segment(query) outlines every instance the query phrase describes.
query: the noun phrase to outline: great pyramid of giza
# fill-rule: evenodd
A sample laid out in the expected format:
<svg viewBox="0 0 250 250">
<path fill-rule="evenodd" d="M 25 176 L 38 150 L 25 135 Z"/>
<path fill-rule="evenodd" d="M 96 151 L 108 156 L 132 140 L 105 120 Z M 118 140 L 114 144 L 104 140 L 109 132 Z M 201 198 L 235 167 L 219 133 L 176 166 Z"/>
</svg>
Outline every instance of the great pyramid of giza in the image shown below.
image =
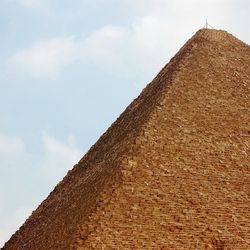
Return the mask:
<svg viewBox="0 0 250 250">
<path fill-rule="evenodd" d="M 133 102 L 128 107 L 106 132 L 56 187 L 5 245 L 3 249 L 7 250 L 66 249 L 250 249 L 250 165 L 249 161 L 250 149 L 250 47 L 225 31 L 206 29 L 202 29 L 197 32 L 180 50 Z"/>
</svg>

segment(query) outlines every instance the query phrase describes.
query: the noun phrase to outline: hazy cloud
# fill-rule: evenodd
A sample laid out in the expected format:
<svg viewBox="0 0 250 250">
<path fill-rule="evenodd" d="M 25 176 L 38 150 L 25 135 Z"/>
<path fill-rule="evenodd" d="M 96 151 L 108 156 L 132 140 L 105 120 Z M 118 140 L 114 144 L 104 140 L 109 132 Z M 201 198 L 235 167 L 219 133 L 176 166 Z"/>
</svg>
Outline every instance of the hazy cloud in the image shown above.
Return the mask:
<svg viewBox="0 0 250 250">
<path fill-rule="evenodd" d="M 74 164 L 78 162 L 82 156 L 82 152 L 75 146 L 74 137 L 70 134 L 66 143 L 61 142 L 53 136 L 43 133 L 42 139 L 44 150 L 45 155 L 44 156 L 44 160 L 41 167 L 40 167 L 42 175 L 44 178 L 55 183 L 63 178 L 67 171 L 72 168 Z"/>
<path fill-rule="evenodd" d="M 35 208 L 37 205 L 37 201 L 41 202 L 38 197 L 42 198 L 46 197 L 46 193 L 41 192 L 39 184 L 34 185 L 34 182 L 39 183 L 44 185 L 43 189 L 47 188 L 48 185 L 51 188 L 57 184 L 73 166 L 75 164 L 80 160 L 83 154 L 77 147 L 73 135 L 69 135 L 65 143 L 53 136 L 43 132 L 41 139 L 42 152 L 40 153 L 39 160 L 33 159 L 28 153 L 22 140 L 18 137 L 8 136 L 0 134 L 0 155 L 5 154 L 11 159 L 13 168 L 4 167 L 4 157 L 0 157 L 0 168 L 1 172 L 0 179 L 0 249 L 3 244 L 24 222 Z M 4 176 L 8 172 L 12 174 L 17 172 L 20 168 L 20 172 L 27 174 L 26 175 L 25 185 L 17 175 L 11 176 L 9 180 L 5 180 Z M 15 198 L 15 190 L 21 193 L 19 196 Z M 31 181 L 28 176 L 34 176 Z M 30 200 L 30 203 L 24 202 L 26 200 Z M 19 157 L 16 158 L 17 153 Z M 32 192 L 30 189 L 32 186 Z M 34 197 L 28 197 L 32 195 Z M 13 205 L 9 207 L 11 203 Z M 15 181 L 17 180 L 21 183 Z"/>
<path fill-rule="evenodd" d="M 75 60 L 76 45 L 74 38 L 70 37 L 65 38 L 55 38 L 47 40 L 41 41 L 36 42 L 32 47 L 20 51 L 15 54 L 8 60 L 8 64 L 9 68 L 17 74 L 25 75 L 29 75 L 37 77 L 45 76 L 50 77 L 54 77 L 68 64 Z"/>
<path fill-rule="evenodd" d="M 203 3 L 197 0 L 185 1 L 180 0 L 172 1 L 157 0 L 157 5 L 154 1 L 150 1 L 127 2 L 136 9 L 143 9 L 145 13 L 137 18 L 128 26 L 105 26 L 95 30 L 90 34 L 80 37 L 59 37 L 37 42 L 29 48 L 20 51 L 13 55 L 8 62 L 9 66 L 15 73 L 40 77 L 55 77 L 67 66 L 73 63 L 82 63 L 91 64 L 111 74 L 122 76 L 133 76 L 139 74 L 143 74 L 149 77 L 153 77 L 159 70 L 177 51 L 190 36 L 198 29 L 204 27 L 206 16 L 216 28 L 223 28 L 229 21 L 232 11 L 233 5 L 228 5 L 234 0 L 218 0 L 220 1 L 211 0 Z"/>
<path fill-rule="evenodd" d="M 25 145 L 21 138 L 13 136 L 6 135 L 4 134 L 0 134 L 0 154 L 4 154 L 19 155 L 23 154 L 25 151 Z"/>
<path fill-rule="evenodd" d="M 54 38 L 47 40 L 37 42 L 29 48 L 20 51 L 13 55 L 8 62 L 12 69 L 17 73 L 26 74 L 38 77 L 55 77 L 68 65 L 76 62 L 81 63 L 93 64 L 101 69 L 110 73 L 122 76 L 132 76 L 138 74 L 145 74 L 151 77 L 161 68 L 183 43 L 186 39 L 205 23 L 205 18 L 211 15 L 211 22 L 222 24 L 227 19 L 228 7 L 225 0 L 218 1 L 212 0 L 202 3 L 197 0 L 192 0 L 187 3 L 180 0 L 174 1 L 170 1 L 158 0 L 156 5 L 151 1 L 139 1 L 134 4 L 134 8 L 146 10 L 143 15 L 136 19 L 128 26 L 104 26 L 94 31 L 87 36 L 75 37 Z M 200 27 L 197 27 L 197 20 L 200 20 Z M 216 1 L 216 8 L 214 7 Z"/>
<path fill-rule="evenodd" d="M 47 4 L 47 0 L 4 0 L 6 1 L 19 4 L 22 6 L 29 8 L 42 7 L 46 5 Z"/>
<path fill-rule="evenodd" d="M 172 40 L 176 35 L 162 32 L 163 29 L 167 29 L 167 22 L 154 16 L 145 16 L 128 27 L 112 26 L 106 26 L 94 31 L 87 36 L 78 38 L 74 37 L 62 38 L 55 38 L 37 42 L 29 48 L 20 51 L 14 54 L 8 61 L 8 68 L 17 75 L 26 75 L 34 77 L 45 77 L 54 78 L 67 66 L 73 63 L 82 63 L 94 65 L 106 72 L 120 76 L 132 76 L 139 73 L 145 74 L 150 76 L 163 65 L 172 50 L 169 50 L 173 44 L 179 44 Z"/>
</svg>

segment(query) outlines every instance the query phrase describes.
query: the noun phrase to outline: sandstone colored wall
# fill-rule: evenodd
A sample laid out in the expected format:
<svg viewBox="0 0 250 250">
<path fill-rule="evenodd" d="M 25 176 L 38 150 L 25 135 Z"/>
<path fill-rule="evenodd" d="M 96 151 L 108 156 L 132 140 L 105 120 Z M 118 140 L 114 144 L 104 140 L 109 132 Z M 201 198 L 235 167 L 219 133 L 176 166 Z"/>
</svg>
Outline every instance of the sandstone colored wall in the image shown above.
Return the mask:
<svg viewBox="0 0 250 250">
<path fill-rule="evenodd" d="M 126 110 L 55 189 L 4 247 L 4 249 L 218 249 L 250 249 L 250 205 L 249 201 L 250 179 L 249 151 L 250 139 L 250 47 L 223 31 L 209 30 L 201 30 L 188 42 L 142 93 Z"/>
</svg>

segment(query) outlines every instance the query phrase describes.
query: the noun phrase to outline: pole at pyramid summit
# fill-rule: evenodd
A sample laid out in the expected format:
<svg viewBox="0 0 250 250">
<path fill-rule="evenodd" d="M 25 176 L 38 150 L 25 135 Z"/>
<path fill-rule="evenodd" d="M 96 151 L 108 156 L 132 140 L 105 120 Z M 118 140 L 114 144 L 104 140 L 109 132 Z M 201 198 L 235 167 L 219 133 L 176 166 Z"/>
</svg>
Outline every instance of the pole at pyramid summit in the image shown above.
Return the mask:
<svg viewBox="0 0 250 250">
<path fill-rule="evenodd" d="M 210 29 L 208 28 L 214 29 L 208 22 L 206 17 L 206 21 L 204 29 L 205 28 L 206 29 Z"/>
<path fill-rule="evenodd" d="M 206 20 L 205 28 L 208 29 L 208 26 L 207 17 Z"/>
</svg>

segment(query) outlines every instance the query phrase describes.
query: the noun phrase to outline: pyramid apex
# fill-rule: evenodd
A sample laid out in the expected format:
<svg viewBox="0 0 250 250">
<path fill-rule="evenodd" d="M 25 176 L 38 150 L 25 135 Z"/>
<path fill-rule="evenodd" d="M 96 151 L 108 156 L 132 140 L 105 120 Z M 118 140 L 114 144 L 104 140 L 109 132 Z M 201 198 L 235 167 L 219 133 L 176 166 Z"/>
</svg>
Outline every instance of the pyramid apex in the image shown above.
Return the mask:
<svg viewBox="0 0 250 250">
<path fill-rule="evenodd" d="M 197 31 L 194 36 L 195 38 L 200 37 L 202 37 L 204 39 L 217 42 L 228 40 L 239 40 L 232 35 L 226 31 L 224 30 L 214 29 L 206 28 L 202 28 Z"/>
</svg>

